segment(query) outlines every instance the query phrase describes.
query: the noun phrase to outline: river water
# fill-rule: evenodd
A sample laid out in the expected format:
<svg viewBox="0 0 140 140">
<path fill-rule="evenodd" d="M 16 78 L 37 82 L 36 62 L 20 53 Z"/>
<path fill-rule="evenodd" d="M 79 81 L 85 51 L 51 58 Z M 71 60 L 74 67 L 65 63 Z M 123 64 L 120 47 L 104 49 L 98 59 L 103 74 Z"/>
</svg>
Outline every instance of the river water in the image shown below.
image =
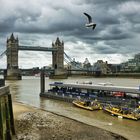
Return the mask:
<svg viewBox="0 0 140 140">
<path fill-rule="evenodd" d="M 101 110 L 102 111 L 89 111 L 85 110 L 75 107 L 70 103 L 65 102 L 61 101 L 43 98 L 42 99 L 39 95 L 40 91 L 40 78 L 38 77 L 30 77 L 25 76 L 22 80 L 16 81 L 6 81 L 6 85 L 10 86 L 11 93 L 14 101 L 16 101 L 39 108 L 59 114 L 85 123 L 105 129 L 118 134 L 122 135 L 131 140 L 139 140 L 140 138 L 140 120 L 138 121 L 123 119 L 118 118 L 105 113 Z M 92 83 L 102 83 L 109 82 L 115 85 L 126 86 L 139 86 L 140 84 L 140 79 L 118 78 L 93 78 L 83 77 L 85 78 L 77 77 L 70 77 L 70 78 L 62 80 L 58 80 L 56 81 L 61 81 L 66 83 L 73 82 L 77 82 L 81 83 L 87 81 L 92 81 Z M 53 82 L 55 81 L 46 77 L 45 81 L 45 85 L 46 91 L 49 87 L 49 83 Z"/>
</svg>

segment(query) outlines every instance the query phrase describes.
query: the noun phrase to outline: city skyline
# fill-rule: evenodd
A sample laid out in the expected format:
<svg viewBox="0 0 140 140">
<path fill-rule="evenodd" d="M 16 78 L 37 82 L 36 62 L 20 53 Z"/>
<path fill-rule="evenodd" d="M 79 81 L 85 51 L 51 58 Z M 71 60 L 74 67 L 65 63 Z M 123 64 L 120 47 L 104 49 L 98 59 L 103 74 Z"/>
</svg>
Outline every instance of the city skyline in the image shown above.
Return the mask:
<svg viewBox="0 0 140 140">
<path fill-rule="evenodd" d="M 139 20 L 140 15 L 139 11 L 140 7 L 140 2 L 137 0 L 114 1 L 112 0 L 89 0 L 88 2 L 85 0 L 78 0 L 58 1 L 53 3 L 49 0 L 44 1 L 42 0 L 25 0 L 21 1 L 15 0 L 7 1 L 9 0 L 1 0 L 1 4 L 0 23 L 0 54 L 6 49 L 6 41 L 8 36 L 8 39 L 13 31 L 15 37 L 19 37 L 19 44 L 41 46 L 50 47 L 57 37 L 64 41 L 64 50 L 71 58 L 75 58 L 76 61 L 83 62 L 87 58 L 92 64 L 100 59 L 109 63 L 120 63 L 126 61 L 130 58 L 133 58 L 135 54 L 140 52 L 139 46 L 140 42 L 140 18 Z M 27 68 L 39 66 L 40 67 L 51 64 L 52 57 L 51 53 L 47 52 L 25 52 L 19 52 L 19 68 Z M 94 31 L 85 27 L 87 20 L 83 14 L 85 12 L 89 13 L 93 18 L 97 25 Z M 1 67 L 6 67 L 6 56 L 0 60 Z"/>
</svg>

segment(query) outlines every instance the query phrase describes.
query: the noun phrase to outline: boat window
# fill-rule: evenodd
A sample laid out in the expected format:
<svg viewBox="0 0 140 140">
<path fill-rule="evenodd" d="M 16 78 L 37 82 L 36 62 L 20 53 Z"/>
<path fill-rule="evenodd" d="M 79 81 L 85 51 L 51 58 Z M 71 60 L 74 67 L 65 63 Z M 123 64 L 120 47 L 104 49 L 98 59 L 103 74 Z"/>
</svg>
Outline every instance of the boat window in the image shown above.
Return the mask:
<svg viewBox="0 0 140 140">
<path fill-rule="evenodd" d="M 76 91 L 77 92 L 81 92 L 81 89 L 77 88 Z"/>
<path fill-rule="evenodd" d="M 63 90 L 61 91 L 66 92 L 67 88 L 66 90 L 66 87 L 61 87 L 60 90 Z"/>
<path fill-rule="evenodd" d="M 92 90 L 91 89 L 87 89 L 88 94 L 89 93 L 92 93 Z"/>
<path fill-rule="evenodd" d="M 68 87 L 67 90 L 69 92 L 73 91 L 72 90 L 72 87 Z"/>
<path fill-rule="evenodd" d="M 87 89 L 81 89 L 82 94 L 83 93 L 87 93 Z"/>
<path fill-rule="evenodd" d="M 72 88 L 72 92 L 75 92 L 76 90 L 76 88 Z"/>
<path fill-rule="evenodd" d="M 58 88 L 60 87 L 57 86 L 53 87 L 54 92 L 55 91 L 58 91 L 60 89 Z"/>
</svg>

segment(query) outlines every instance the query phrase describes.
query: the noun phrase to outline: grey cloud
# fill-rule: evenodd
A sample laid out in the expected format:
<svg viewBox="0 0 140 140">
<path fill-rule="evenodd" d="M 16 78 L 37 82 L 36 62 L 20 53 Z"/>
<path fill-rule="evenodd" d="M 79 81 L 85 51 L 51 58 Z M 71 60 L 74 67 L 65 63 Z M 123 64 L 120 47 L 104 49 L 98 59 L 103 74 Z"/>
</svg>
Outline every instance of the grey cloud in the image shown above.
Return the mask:
<svg viewBox="0 0 140 140">
<path fill-rule="evenodd" d="M 11 32 L 14 27 L 14 22 L 15 18 L 11 17 L 11 18 L 3 20 L 0 21 L 0 32 L 4 32 L 3 33 L 7 32 Z"/>
<path fill-rule="evenodd" d="M 97 53 L 102 54 L 110 54 L 117 53 L 117 50 L 113 48 L 108 48 L 105 46 L 98 46 L 98 49 L 96 49 Z"/>
<path fill-rule="evenodd" d="M 139 24 L 135 24 L 133 28 L 133 29 L 136 33 L 140 33 L 140 22 Z"/>
<path fill-rule="evenodd" d="M 31 0 L 25 5 L 25 0 L 20 2 L 15 0 L 16 3 L 11 6 L 7 4 L 10 2 L 6 0 L 2 2 L 13 10 L 6 11 L 6 7 L 1 9 L 0 20 L 0 37 L 3 39 L 0 42 L 0 46 L 3 46 L 5 42 L 1 43 L 5 40 L 6 42 L 6 36 L 9 36 L 12 32 L 16 32 L 18 36 L 20 33 L 20 39 L 23 44 L 35 44 L 31 42 L 39 42 L 40 39 L 46 35 L 49 37 L 49 41 L 54 40 L 57 36 L 61 37 L 65 44 L 69 43 L 77 45 L 77 41 L 81 41 L 87 45 L 87 52 L 88 54 L 90 49 L 92 52 L 104 54 L 125 53 L 132 53 L 140 51 L 138 45 L 139 45 L 140 31 L 140 15 L 138 11 L 140 3 L 139 0 L 87 0 L 74 0 L 61 2 L 60 0 L 54 3 L 50 0 L 45 1 L 41 0 L 37 3 L 35 3 Z M 89 13 L 93 17 L 93 21 L 98 24 L 97 25 L 94 31 L 89 28 L 85 28 L 85 24 L 87 21 L 86 17 L 83 15 L 83 11 Z M 104 44 L 100 43 L 100 42 L 104 41 Z M 131 7 L 131 4 L 133 4 L 132 8 L 128 8 Z M 80 46 L 77 51 L 81 49 Z"/>
</svg>

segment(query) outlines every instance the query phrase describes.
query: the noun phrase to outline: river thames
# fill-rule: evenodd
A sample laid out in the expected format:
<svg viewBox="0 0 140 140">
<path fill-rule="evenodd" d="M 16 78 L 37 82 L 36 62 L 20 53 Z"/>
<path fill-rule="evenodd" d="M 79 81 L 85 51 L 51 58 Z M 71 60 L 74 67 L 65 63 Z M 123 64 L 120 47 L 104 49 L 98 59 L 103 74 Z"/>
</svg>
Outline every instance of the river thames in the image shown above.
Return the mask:
<svg viewBox="0 0 140 140">
<path fill-rule="evenodd" d="M 65 102 L 61 101 L 43 98 L 42 99 L 39 95 L 40 91 L 40 77 L 36 77 L 25 76 L 22 80 L 16 81 L 6 81 L 6 85 L 10 85 L 10 91 L 12 95 L 13 99 L 13 101 L 21 102 L 22 103 L 48 111 L 74 119 L 85 123 L 91 125 L 99 127 L 110 131 L 124 136 L 125 137 L 131 140 L 139 140 L 140 138 L 140 120 L 138 121 L 123 119 L 118 118 L 105 113 L 101 110 L 102 111 L 89 111 L 85 110 L 75 107 L 70 103 Z M 136 87 L 140 85 L 140 79 L 124 78 L 98 78 L 78 77 L 70 77 L 67 79 L 62 80 L 58 80 L 48 79 L 46 76 L 45 82 L 45 86 L 46 90 L 49 89 L 49 83 L 51 83 L 55 81 L 61 81 L 66 83 L 73 82 L 77 82 L 81 83 L 86 81 L 90 81 L 93 83 L 102 83 L 109 82 L 115 85 L 124 86 L 136 86 Z"/>
</svg>

